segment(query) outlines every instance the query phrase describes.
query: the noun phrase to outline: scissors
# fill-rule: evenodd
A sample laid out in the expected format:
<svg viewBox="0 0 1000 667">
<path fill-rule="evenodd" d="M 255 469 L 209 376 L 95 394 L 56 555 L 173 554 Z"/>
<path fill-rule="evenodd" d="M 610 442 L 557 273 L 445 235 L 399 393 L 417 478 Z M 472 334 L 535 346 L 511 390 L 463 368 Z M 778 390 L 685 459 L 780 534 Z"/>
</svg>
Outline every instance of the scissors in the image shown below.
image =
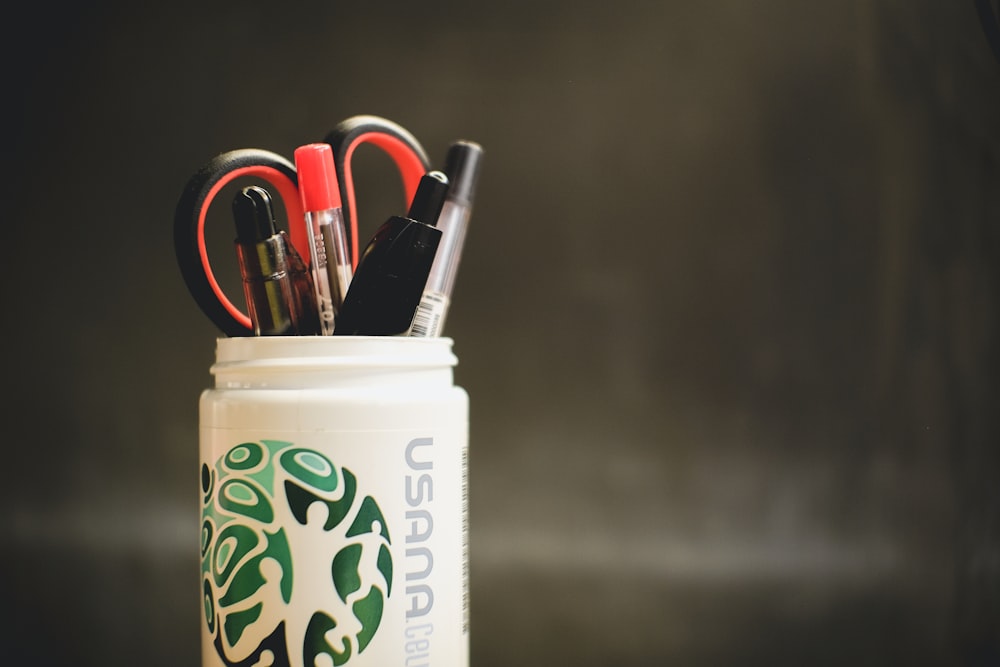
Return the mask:
<svg viewBox="0 0 1000 667">
<path fill-rule="evenodd" d="M 229 151 L 216 156 L 189 178 L 175 209 L 174 228 L 175 251 L 185 283 L 201 309 L 222 332 L 231 337 L 253 335 L 253 328 L 249 316 L 229 299 L 218 283 L 209 261 L 205 240 L 205 225 L 208 212 L 215 198 L 224 187 L 238 179 L 252 177 L 266 182 L 285 207 L 289 222 L 288 233 L 291 244 L 302 257 L 308 258 L 311 240 L 304 219 L 304 213 L 299 193 L 295 166 L 283 156 L 263 149 L 248 148 Z M 406 200 L 411 201 L 422 177 L 430 170 L 430 162 L 426 152 L 414 136 L 396 123 L 378 116 L 361 115 L 348 118 L 337 124 L 323 140 L 331 146 L 342 202 L 349 254 L 355 269 L 359 258 L 358 217 L 351 162 L 355 151 L 362 144 L 369 143 L 387 153 L 399 171 Z"/>
</svg>

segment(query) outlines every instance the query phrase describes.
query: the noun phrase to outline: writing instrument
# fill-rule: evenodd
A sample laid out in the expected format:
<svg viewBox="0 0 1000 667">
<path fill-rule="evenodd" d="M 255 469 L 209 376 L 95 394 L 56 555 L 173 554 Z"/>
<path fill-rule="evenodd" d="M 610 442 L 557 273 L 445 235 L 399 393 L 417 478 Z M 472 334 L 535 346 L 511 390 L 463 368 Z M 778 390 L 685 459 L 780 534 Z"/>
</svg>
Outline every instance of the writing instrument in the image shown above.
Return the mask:
<svg viewBox="0 0 1000 667">
<path fill-rule="evenodd" d="M 446 158 L 444 171 L 450 183 L 448 193 L 436 225 L 443 234 L 421 300 L 414 317 L 409 335 L 419 337 L 435 337 L 441 335 L 449 308 L 472 210 L 475 191 L 478 181 L 483 153 L 481 145 L 468 141 L 457 141 L 450 146 Z"/>
<path fill-rule="evenodd" d="M 331 145 L 324 143 L 314 143 L 298 147 L 294 152 L 299 191 L 309 238 L 310 267 L 322 334 L 328 335 L 333 333 L 336 315 L 341 307 L 352 277 L 352 265 L 347 249 L 346 233 L 338 181 L 335 170 Z"/>
<path fill-rule="evenodd" d="M 409 330 L 428 277 L 441 237 L 441 231 L 435 227 L 448 191 L 448 179 L 441 171 L 431 171 L 421 178 L 406 216 L 391 216 L 377 231 L 363 251 L 336 324 L 335 335 L 403 335 Z"/>
<path fill-rule="evenodd" d="M 248 186 L 234 197 L 232 208 L 237 234 L 235 244 L 249 314 L 254 334 L 259 336 L 278 335 L 312 335 L 320 332 L 318 314 L 307 269 L 285 233 L 277 230 L 270 196 L 267 190 L 258 186 Z"/>
</svg>

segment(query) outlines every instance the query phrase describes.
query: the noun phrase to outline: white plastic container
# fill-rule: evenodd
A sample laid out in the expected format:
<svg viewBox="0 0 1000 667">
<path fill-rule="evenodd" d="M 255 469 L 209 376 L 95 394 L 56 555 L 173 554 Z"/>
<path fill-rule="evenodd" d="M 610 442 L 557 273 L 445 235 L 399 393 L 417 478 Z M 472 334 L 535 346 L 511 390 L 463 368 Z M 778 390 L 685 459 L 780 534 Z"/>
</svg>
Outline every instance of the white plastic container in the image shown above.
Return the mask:
<svg viewBox="0 0 1000 667">
<path fill-rule="evenodd" d="M 204 391 L 200 404 L 202 543 L 202 654 L 204 667 L 255 665 L 382 667 L 468 666 L 468 509 L 467 494 L 468 396 L 454 384 L 452 341 L 446 338 L 307 336 L 224 338 L 217 341 L 214 388 Z"/>
</svg>

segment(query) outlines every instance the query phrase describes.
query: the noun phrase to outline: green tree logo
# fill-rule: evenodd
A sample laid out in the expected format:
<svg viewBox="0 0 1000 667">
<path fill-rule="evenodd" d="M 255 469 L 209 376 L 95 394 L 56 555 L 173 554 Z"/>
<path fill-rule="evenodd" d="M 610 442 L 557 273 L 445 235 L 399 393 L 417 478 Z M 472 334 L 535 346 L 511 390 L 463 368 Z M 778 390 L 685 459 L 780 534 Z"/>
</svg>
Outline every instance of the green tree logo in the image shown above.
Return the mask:
<svg viewBox="0 0 1000 667">
<path fill-rule="evenodd" d="M 316 664 L 345 665 L 353 654 L 365 651 L 380 625 L 385 600 L 391 594 L 392 564 L 388 526 L 374 498 L 359 495 L 356 476 L 345 468 L 338 468 L 322 453 L 287 442 L 266 440 L 237 444 L 212 465 L 201 465 L 202 513 L 201 566 L 206 624 L 219 656 L 227 666 L 311 667 Z"/>
</svg>

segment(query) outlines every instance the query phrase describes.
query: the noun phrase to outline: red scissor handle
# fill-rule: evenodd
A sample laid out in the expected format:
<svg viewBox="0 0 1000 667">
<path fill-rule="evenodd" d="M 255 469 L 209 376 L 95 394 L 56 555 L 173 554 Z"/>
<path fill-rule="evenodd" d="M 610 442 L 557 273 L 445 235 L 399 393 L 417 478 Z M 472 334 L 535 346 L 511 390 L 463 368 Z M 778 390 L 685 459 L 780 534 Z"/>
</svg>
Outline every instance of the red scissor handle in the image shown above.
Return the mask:
<svg viewBox="0 0 1000 667">
<path fill-rule="evenodd" d="M 185 188 L 175 210 L 174 233 L 175 249 L 181 272 L 190 292 L 206 315 L 228 336 L 245 336 L 253 334 L 252 324 L 248 316 L 228 298 L 220 286 L 211 268 L 205 242 L 205 225 L 207 213 L 216 195 L 228 184 L 239 178 L 254 177 L 264 180 L 274 188 L 285 206 L 289 221 L 303 220 L 302 204 L 298 193 L 295 167 L 280 155 L 260 149 L 242 149 L 219 154 L 192 176 Z M 291 222 L 288 231 L 292 244 L 301 255 L 308 257 L 308 235 L 304 225 Z"/>
<path fill-rule="evenodd" d="M 386 152 L 392 159 L 399 171 L 404 188 L 407 204 L 412 200 L 421 178 L 430 168 L 430 161 L 424 149 L 413 135 L 397 124 L 384 118 L 368 115 L 357 115 L 341 121 L 324 139 L 332 148 L 336 172 L 338 177 L 350 254 L 355 269 L 359 259 L 358 214 L 351 165 L 352 156 L 357 147 L 365 143 L 370 143 Z"/>
</svg>

